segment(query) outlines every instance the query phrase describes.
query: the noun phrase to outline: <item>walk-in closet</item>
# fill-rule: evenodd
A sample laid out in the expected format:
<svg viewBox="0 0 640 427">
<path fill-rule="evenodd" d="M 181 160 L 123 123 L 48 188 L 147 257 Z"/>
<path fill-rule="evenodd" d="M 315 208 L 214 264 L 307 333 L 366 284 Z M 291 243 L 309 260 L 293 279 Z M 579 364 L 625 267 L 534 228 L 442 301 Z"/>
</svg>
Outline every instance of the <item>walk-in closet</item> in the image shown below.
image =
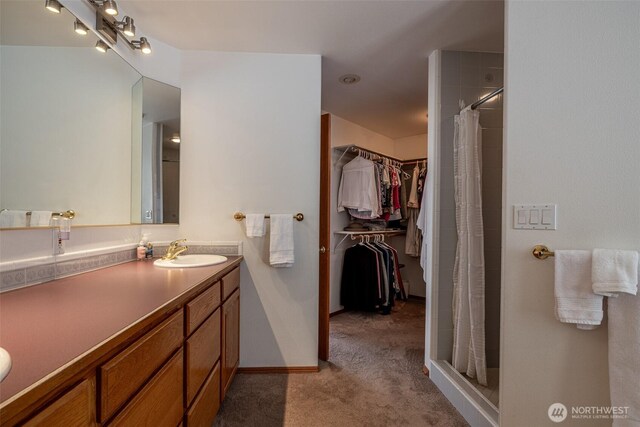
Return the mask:
<svg viewBox="0 0 640 427">
<path fill-rule="evenodd" d="M 420 264 L 422 233 L 418 226 L 422 197 L 427 171 L 427 144 L 426 133 L 406 138 L 393 139 L 376 133 L 332 114 L 330 132 L 330 187 L 327 195 L 330 202 L 330 245 L 328 290 L 330 319 L 329 324 L 330 333 L 328 361 L 332 361 L 332 354 L 340 353 L 351 344 L 371 339 L 372 347 L 383 348 L 389 345 L 382 340 L 376 344 L 376 336 L 402 333 L 414 338 L 394 350 L 412 352 L 417 355 L 415 369 L 420 370 L 424 350 L 425 298 L 426 294 L 424 274 Z"/>
</svg>

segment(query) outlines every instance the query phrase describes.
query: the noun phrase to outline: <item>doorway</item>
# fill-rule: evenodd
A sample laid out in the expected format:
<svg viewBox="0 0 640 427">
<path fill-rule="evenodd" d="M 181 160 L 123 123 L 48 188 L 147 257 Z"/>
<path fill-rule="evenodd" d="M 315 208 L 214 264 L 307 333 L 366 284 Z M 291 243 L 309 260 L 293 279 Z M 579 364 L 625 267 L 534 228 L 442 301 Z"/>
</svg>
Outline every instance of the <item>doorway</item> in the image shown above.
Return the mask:
<svg viewBox="0 0 640 427">
<path fill-rule="evenodd" d="M 398 268 L 397 274 L 402 282 L 402 289 L 393 307 L 387 311 L 391 318 L 406 305 L 404 319 L 420 340 L 420 354 L 424 349 L 424 327 L 424 310 L 426 289 L 423 279 L 424 275 L 419 263 L 419 252 L 408 255 L 405 250 L 407 246 L 407 213 L 403 211 L 396 221 L 384 222 L 383 230 L 368 221 L 359 221 L 375 229 L 364 231 L 345 231 L 355 218 L 345 211 L 338 212 L 337 202 L 343 167 L 356 158 L 367 158 L 380 165 L 390 165 L 406 186 L 411 187 L 413 168 L 424 172 L 426 165 L 426 134 L 395 140 L 375 133 L 334 115 L 324 114 L 321 119 L 320 243 L 319 322 L 318 358 L 324 361 L 331 360 L 330 345 L 332 330 L 350 325 L 341 325 L 352 313 L 348 313 L 341 301 L 342 276 L 345 253 L 352 247 L 368 240 L 380 240 L 380 244 L 395 248 Z M 374 313 L 375 309 L 361 311 L 365 315 Z M 419 208 L 414 208 L 414 220 L 418 214 Z M 361 142 L 360 146 L 346 142 Z M 366 321 L 354 318 L 353 322 Z M 423 364 L 419 363 L 418 369 L 422 370 Z M 401 157 L 393 156 L 397 151 Z M 359 134 L 360 139 L 352 137 Z"/>
</svg>

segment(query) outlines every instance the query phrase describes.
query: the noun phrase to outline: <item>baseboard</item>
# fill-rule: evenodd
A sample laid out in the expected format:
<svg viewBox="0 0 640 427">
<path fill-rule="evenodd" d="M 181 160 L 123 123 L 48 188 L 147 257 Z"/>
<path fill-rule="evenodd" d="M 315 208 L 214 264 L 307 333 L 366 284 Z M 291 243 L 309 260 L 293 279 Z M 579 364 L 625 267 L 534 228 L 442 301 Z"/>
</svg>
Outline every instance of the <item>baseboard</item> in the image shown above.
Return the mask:
<svg viewBox="0 0 640 427">
<path fill-rule="evenodd" d="M 425 364 L 422 369 L 423 374 L 427 376 L 429 376 L 429 370 L 427 366 Z"/>
<path fill-rule="evenodd" d="M 334 317 L 335 316 L 343 313 L 348 311 L 349 310 L 342 308 L 344 309 L 341 309 L 332 313 L 330 313 L 330 317 Z"/>
<path fill-rule="evenodd" d="M 321 369 L 317 366 L 295 366 L 293 367 L 238 367 L 238 373 L 249 374 L 281 374 L 304 373 L 317 373 Z"/>
<path fill-rule="evenodd" d="M 426 297 L 414 295 L 410 295 L 409 294 L 408 299 L 413 300 L 426 301 Z"/>
</svg>

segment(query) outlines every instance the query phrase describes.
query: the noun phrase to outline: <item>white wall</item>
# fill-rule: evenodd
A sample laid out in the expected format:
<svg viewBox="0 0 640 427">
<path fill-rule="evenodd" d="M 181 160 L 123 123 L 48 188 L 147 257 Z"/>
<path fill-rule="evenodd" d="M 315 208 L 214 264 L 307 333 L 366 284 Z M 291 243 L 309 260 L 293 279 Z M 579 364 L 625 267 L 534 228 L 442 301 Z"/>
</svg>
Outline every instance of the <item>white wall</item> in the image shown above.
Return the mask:
<svg viewBox="0 0 640 427">
<path fill-rule="evenodd" d="M 550 403 L 561 402 L 567 405 L 609 405 L 606 324 L 594 331 L 581 331 L 570 325 L 561 324 L 554 318 L 553 260 L 539 261 L 531 257 L 531 247 L 540 242 L 553 249 L 568 248 L 582 249 L 603 248 L 640 249 L 640 174 L 638 168 L 640 157 L 640 48 L 640 2 L 532 2 L 508 1 L 506 13 L 505 166 L 505 225 L 503 231 L 502 367 L 500 393 L 502 426 L 553 425 L 546 415 Z M 512 230 L 512 204 L 558 203 L 558 231 Z M 594 420 L 587 423 L 593 426 L 610 426 L 611 420 Z M 585 421 L 568 418 L 562 425 L 585 425 Z"/>
<path fill-rule="evenodd" d="M 354 144 L 366 149 L 372 150 L 388 156 L 395 156 L 393 139 L 377 133 L 351 122 L 334 115 L 331 115 L 331 146 L 340 146 Z"/>
<path fill-rule="evenodd" d="M 2 147 L 1 172 L 1 208 L 14 209 L 63 211 L 71 208 L 77 212 L 76 224 L 128 224 L 130 219 L 132 87 L 141 76 L 117 56 L 98 57 L 94 48 L 77 48 L 22 46 L 1 46 L 1 78 L 2 94 L 0 119 Z M 81 111 L 94 111 L 96 120 L 87 120 L 86 116 L 77 112 Z"/>
<path fill-rule="evenodd" d="M 317 366 L 318 308 L 319 184 L 321 57 L 315 55 L 245 54 L 191 51 L 183 53 L 182 96 L 181 193 L 180 229 L 183 236 L 195 240 L 244 240 L 244 261 L 241 273 L 241 366 Z M 269 237 L 246 239 L 243 224 L 232 219 L 235 211 L 266 213 L 305 213 L 304 221 L 294 223 L 296 261 L 292 269 L 273 269 L 268 264 Z"/>
<path fill-rule="evenodd" d="M 394 140 L 394 157 L 401 159 L 414 159 L 427 157 L 427 133 L 423 134 L 397 139 Z"/>
</svg>

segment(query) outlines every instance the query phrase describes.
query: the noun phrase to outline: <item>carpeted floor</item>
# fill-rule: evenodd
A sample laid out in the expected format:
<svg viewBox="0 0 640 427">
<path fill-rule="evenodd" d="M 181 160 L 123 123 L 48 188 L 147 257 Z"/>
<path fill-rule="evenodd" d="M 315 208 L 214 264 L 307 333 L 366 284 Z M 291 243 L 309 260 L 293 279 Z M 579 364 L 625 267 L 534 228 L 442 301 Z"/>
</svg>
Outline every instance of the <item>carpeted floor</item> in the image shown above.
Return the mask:
<svg viewBox="0 0 640 427">
<path fill-rule="evenodd" d="M 330 362 L 322 362 L 320 373 L 304 374 L 237 374 L 214 424 L 219 427 L 252 426 L 268 427 L 273 426 L 310 427 L 347 426 L 464 426 L 469 425 L 428 378 L 422 373 L 424 340 L 424 302 L 400 303 L 390 316 L 364 313 L 344 313 L 331 318 Z"/>
</svg>

